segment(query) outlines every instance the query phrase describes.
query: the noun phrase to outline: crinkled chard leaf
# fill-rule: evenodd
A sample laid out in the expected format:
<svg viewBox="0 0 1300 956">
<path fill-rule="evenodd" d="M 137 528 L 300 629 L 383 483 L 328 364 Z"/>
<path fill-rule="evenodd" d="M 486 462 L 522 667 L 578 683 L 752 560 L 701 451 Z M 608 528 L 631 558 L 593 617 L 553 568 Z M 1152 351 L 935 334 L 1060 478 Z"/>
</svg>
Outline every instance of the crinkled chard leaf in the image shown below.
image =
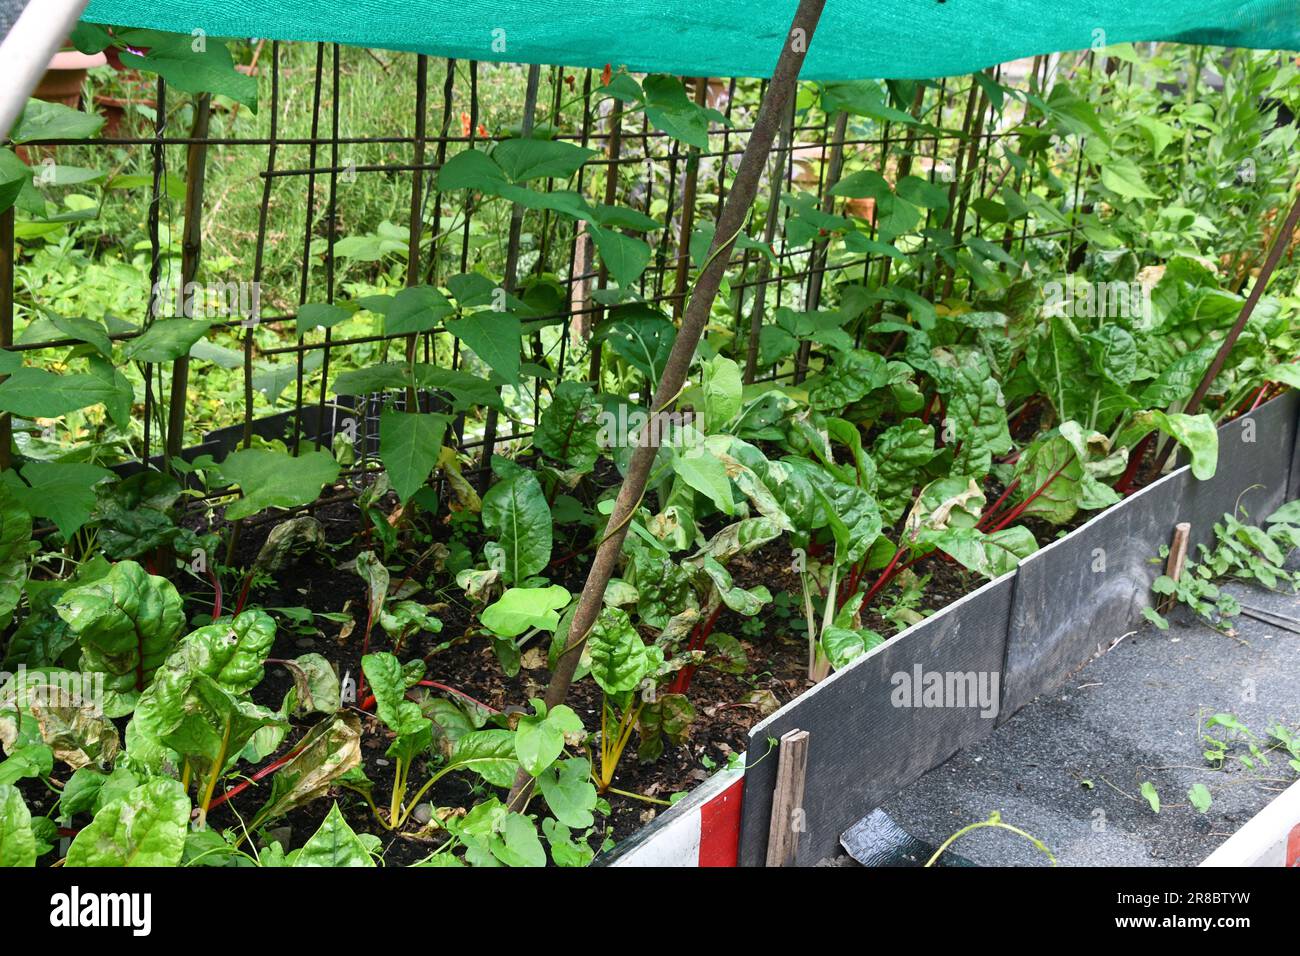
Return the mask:
<svg viewBox="0 0 1300 956">
<path fill-rule="evenodd" d="M 37 843 L 32 824 L 32 818 L 23 798 L 15 786 L 11 784 L 0 784 L 0 868 L 15 867 L 34 867 L 37 856 Z"/>
<path fill-rule="evenodd" d="M 590 386 L 578 382 L 566 381 L 556 387 L 551 404 L 543 413 L 534 436 L 535 446 L 549 457 L 583 473 L 590 472 L 594 467 L 600 452 L 601 415 L 602 407 Z"/>
<path fill-rule="evenodd" d="M 623 694 L 636 688 L 649 673 L 653 672 L 658 663 L 633 626 L 626 612 L 616 608 L 603 608 L 592 630 L 586 645 L 591 661 L 591 675 L 605 693 L 611 695 Z"/>
<path fill-rule="evenodd" d="M 65 861 L 66 867 L 175 867 L 180 863 L 184 850 L 191 805 L 179 781 L 166 778 L 157 778 L 135 788 L 104 806 L 96 814 L 92 822 L 73 839 Z"/>
<path fill-rule="evenodd" d="M 206 674 L 233 694 L 244 694 L 259 684 L 264 676 L 263 664 L 274 642 L 276 627 L 274 619 L 263 610 L 253 609 L 242 612 L 233 618 L 223 618 L 188 634 L 167 658 L 165 666 L 170 669 L 195 671 Z"/>
<path fill-rule="evenodd" d="M 994 456 L 1005 454 L 1012 446 L 1002 391 L 987 359 L 979 349 L 951 347 L 935 350 L 934 357 L 941 371 L 940 388 L 946 402 L 946 423 L 959 447 L 953 466 L 955 471 L 981 479 L 988 473 Z"/>
<path fill-rule="evenodd" d="M 386 653 L 371 653 L 362 658 L 363 671 L 376 700 L 376 713 L 396 738 L 389 750 L 389 755 L 408 763 L 416 756 L 428 748 L 432 741 L 432 723 L 422 712 L 418 704 L 406 698 L 407 682 L 402 666 L 394 655 Z"/>
<path fill-rule="evenodd" d="M 159 741 L 188 761 L 194 769 L 208 775 L 215 771 L 220 772 L 237 757 L 258 730 L 267 726 L 285 725 L 286 721 L 280 714 L 236 696 L 206 674 L 191 672 L 163 691 L 159 699 Z"/>
<path fill-rule="evenodd" d="M 185 623 L 181 599 L 173 585 L 164 578 L 148 574 L 138 563 L 123 561 L 113 566 L 104 577 L 68 591 L 56 604 L 59 614 L 77 635 L 82 651 L 82 670 L 105 673 L 107 689 L 120 692 L 143 691 L 171 650 Z"/>
<path fill-rule="evenodd" d="M 872 446 L 870 454 L 877 465 L 877 479 L 874 491 L 884 523 L 891 524 L 901 517 L 911 500 L 914 487 L 922 482 L 923 470 L 935 455 L 933 426 L 914 418 L 910 418 L 880 433 Z"/>
</svg>

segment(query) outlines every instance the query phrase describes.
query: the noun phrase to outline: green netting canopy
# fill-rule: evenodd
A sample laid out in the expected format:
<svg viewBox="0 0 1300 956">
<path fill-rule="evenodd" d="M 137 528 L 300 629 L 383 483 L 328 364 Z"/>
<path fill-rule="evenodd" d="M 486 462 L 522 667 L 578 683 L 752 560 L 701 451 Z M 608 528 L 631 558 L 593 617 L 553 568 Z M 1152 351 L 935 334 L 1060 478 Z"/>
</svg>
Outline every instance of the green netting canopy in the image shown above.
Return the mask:
<svg viewBox="0 0 1300 956">
<path fill-rule="evenodd" d="M 477 60 L 556 64 L 581 67 L 624 66 L 634 71 L 717 76 L 767 76 L 772 69 L 798 0 L 148 0 L 91 0 L 85 18 L 96 22 L 189 33 L 199 28 L 210 35 L 332 42 Z M 828 0 L 802 75 L 809 79 L 922 78 L 965 73 L 1016 57 L 1118 43 L 1159 40 L 1272 49 L 1300 49 L 1300 0 L 971 0 Z"/>
</svg>

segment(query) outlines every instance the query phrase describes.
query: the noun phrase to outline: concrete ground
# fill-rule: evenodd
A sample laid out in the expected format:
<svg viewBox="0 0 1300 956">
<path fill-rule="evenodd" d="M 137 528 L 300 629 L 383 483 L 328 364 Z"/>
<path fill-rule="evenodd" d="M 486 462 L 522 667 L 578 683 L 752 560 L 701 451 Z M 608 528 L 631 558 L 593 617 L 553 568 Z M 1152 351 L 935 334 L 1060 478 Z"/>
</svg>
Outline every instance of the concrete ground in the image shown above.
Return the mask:
<svg viewBox="0 0 1300 956">
<path fill-rule="evenodd" d="M 1179 608 L 1166 632 L 1146 623 L 1067 680 L 1058 691 L 1036 699 L 980 743 L 954 756 L 886 804 L 883 810 L 914 841 L 894 865 L 905 865 L 961 828 L 999 810 L 1004 821 L 1037 836 L 1064 865 L 1195 866 L 1297 777 L 1284 750 L 1268 754 L 1269 764 L 1249 771 L 1235 758 L 1217 771 L 1203 757 L 1205 720 L 1217 713 L 1232 714 L 1265 744 L 1268 729 L 1279 722 L 1300 733 L 1300 635 L 1243 615 L 1235 620 L 1236 638 L 1222 635 Z M 1026 841 L 1003 830 L 982 829 L 961 838 L 951 850 L 974 865 L 1048 865 L 1045 856 Z M 1300 619 L 1300 598 L 1235 584 L 1226 587 L 1244 604 Z M 880 862 L 880 814 L 853 827 L 842 839 L 851 856 Z M 1204 814 L 1193 809 L 1186 794 L 1198 782 L 1209 790 L 1213 803 Z M 1149 780 L 1162 802 L 1155 813 L 1139 790 Z M 1232 753 L 1250 755 L 1242 743 Z"/>
</svg>

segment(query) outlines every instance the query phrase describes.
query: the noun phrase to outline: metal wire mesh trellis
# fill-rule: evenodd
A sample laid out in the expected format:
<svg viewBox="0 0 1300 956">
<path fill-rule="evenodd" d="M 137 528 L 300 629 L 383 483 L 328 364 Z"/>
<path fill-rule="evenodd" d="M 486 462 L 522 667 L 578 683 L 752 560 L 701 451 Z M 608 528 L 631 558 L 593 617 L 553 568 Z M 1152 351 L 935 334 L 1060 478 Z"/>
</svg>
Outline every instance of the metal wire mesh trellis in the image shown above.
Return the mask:
<svg viewBox="0 0 1300 956">
<path fill-rule="evenodd" d="M 263 135 L 234 136 L 232 107 L 206 96 L 177 97 L 160 78 L 151 90 L 149 135 L 111 130 L 95 140 L 42 140 L 23 145 L 31 156 L 72 146 L 111 153 L 121 165 L 145 162 L 148 281 L 132 328 L 109 329 L 112 341 L 133 339 L 158 318 L 193 316 L 213 286 L 244 298 L 245 314 L 227 315 L 209 323 L 234 349 L 200 349 L 170 366 L 143 364 L 141 432 L 129 441 L 132 460 L 166 469 L 170 458 L 230 450 L 262 438 L 283 438 L 291 449 L 328 446 L 345 430 L 363 462 L 376 454 L 374 417 L 384 401 L 444 410 L 446 395 L 415 387 L 361 397 L 336 394 L 341 373 L 393 354 L 405 361 L 473 372 L 483 367 L 448 330 L 391 334 L 377 320 L 370 329 L 313 325 L 322 305 L 366 308 L 366 292 L 399 270 L 406 287 L 477 276 L 521 301 L 528 378 L 507 393 L 508 422 L 499 429 L 496 409 L 456 417 L 454 441 L 484 469 L 494 452 L 517 449 L 548 403 L 555 382 L 575 378 L 601 383 L 603 350 L 592 333 L 631 297 L 610 296 L 611 278 L 583 223 L 546 209 L 533 210 L 437 189 L 436 174 L 459 151 L 536 133 L 595 150 L 570 185 L 546 179 L 545 193 L 565 186 L 641 212 L 662 223 L 649 264 L 636 281 L 637 304 L 679 319 L 700 261 L 691 240 L 710 229 L 747 139 L 761 81 L 683 77 L 693 102 L 718 109 L 727 121 L 711 126 L 707 149 L 685 144 L 600 93 L 601 77 L 587 69 L 491 66 L 493 80 L 523 94 L 512 106 L 521 123 L 485 127 L 481 64 L 406 54 L 385 65 L 388 80 L 411 86 L 409 127 L 401 132 L 360 128 L 348 103 L 354 51 L 319 43 L 311 56 L 274 41 L 257 46 L 251 70 L 261 76 Z M 947 206 L 927 208 L 915 251 L 930 263 L 919 288 L 933 300 L 950 296 L 957 270 L 954 252 L 973 235 L 1011 253 L 1038 239 L 1072 237 L 1074 222 L 1031 235 L 1027 222 L 991 222 L 977 210 L 1006 183 L 1030 191 L 1035 168 L 1009 159 L 1017 141 L 1036 132 L 993 102 L 990 81 L 1038 93 L 1058 59 L 1041 57 L 1004 72 L 897 87 L 915 123 L 818 109 L 811 83 L 788 117 L 747 232 L 756 239 L 736 254 L 715 321 L 746 367 L 746 381 L 802 380 L 820 360 L 816 344 L 802 341 L 792 361 L 764 361 L 761 339 L 780 311 L 813 312 L 839 299 L 839 286 L 887 287 L 898 262 L 877 240 L 878 212 L 872 201 L 836 193 L 846 169 L 874 169 L 892 183 L 915 173 L 946 192 Z M 210 188 L 212 173 L 255 154 L 261 201 L 238 249 L 213 256 L 205 246 L 224 199 Z M 850 215 L 867 226 L 866 252 L 840 248 L 826 232 L 800 244 L 786 234 L 796 197 L 808 194 L 822 215 Z M 15 241 L 11 211 L 0 229 L 0 346 L 47 354 L 79 343 L 67 338 L 13 339 Z M 379 226 L 351 204 L 355 184 L 368 177 L 405 196 L 405 223 Z M 197 415 L 211 369 L 219 367 L 239 373 L 241 399 Z M 356 267 L 355 247 L 363 240 L 381 250 L 369 272 Z M 1085 165 L 1080 154 L 1073 188 L 1077 198 Z M 289 135 L 307 113 L 309 135 Z M 882 298 L 872 306 L 878 319 L 889 304 Z"/>
</svg>

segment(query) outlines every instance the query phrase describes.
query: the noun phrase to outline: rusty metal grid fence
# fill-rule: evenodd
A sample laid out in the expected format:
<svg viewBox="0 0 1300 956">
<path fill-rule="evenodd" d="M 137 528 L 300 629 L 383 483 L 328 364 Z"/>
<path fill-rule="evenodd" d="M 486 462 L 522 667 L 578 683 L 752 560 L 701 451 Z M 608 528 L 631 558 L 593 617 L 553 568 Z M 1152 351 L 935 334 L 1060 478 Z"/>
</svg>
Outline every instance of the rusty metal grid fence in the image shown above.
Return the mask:
<svg viewBox="0 0 1300 956">
<path fill-rule="evenodd" d="M 346 95 L 339 46 L 316 43 L 309 104 L 283 102 L 283 42 L 272 42 L 260 70 L 269 72 L 268 137 L 233 137 L 214 134 L 208 97 L 196 97 L 189 130 L 170 128 L 167 83 L 157 80 L 153 135 L 32 142 L 29 150 L 71 145 L 145 152 L 151 173 L 145 217 L 149 243 L 149 308 L 139 323 L 178 315 L 175 304 L 155 301 L 177 258 L 164 253 L 162 235 L 171 226 L 164 197 L 177 155 L 184 155 L 185 198 L 179 274 L 182 285 L 201 274 L 206 162 L 218 150 L 258 150 L 263 158 L 257 228 L 245 249 L 254 286 L 263 280 L 274 201 L 301 201 L 306 211 L 299 258 L 298 303 L 334 303 L 342 298 L 335 253 L 344 205 L 340 181 L 363 176 L 403 177 L 409 184 L 405 285 L 436 284 L 475 269 L 474 224 L 482 212 L 472 197 L 438 192 L 435 174 L 456 152 L 510 138 L 481 131 L 480 64 L 401 53 L 389 75 L 412 79 L 410 130 L 394 135 L 346 136 L 340 128 L 340 103 Z M 781 199 L 801 190 L 816 195 L 822 212 L 859 215 L 876 231 L 870 211 L 830 193 L 849 161 L 896 178 L 917 173 L 950 191 L 944 222 L 927 208 L 925 225 L 943 227 L 955 237 L 984 236 L 1009 252 L 1036 238 L 1062 238 L 1073 247 L 1074 227 L 1030 235 L 1027 225 L 985 222 L 970 206 L 1008 182 L 1026 193 L 1034 187 L 1034 166 L 1016 170 L 994 151 L 1000 142 L 1025 135 L 1025 125 L 999 124 L 985 85 L 974 75 L 918 85 L 910 111 L 928 126 L 871 121 L 794 105 L 770 158 L 769 173 L 746 231 L 769 245 L 771 257 L 749 248 L 732 254 L 728 305 L 748 381 L 802 380 L 819 355 L 806 341 L 791 363 L 759 369 L 756 348 L 760 330 L 780 307 L 815 312 L 837 281 L 885 286 L 895 265 L 889 255 L 830 255 L 825 239 L 795 248 L 783 240 L 789 208 Z M 603 174 L 603 201 L 655 215 L 666 227 L 648 240 L 654 255 L 636 285 L 645 303 L 679 319 L 691 287 L 690 239 L 696 226 L 714 221 L 747 138 L 762 81 L 681 78 L 697 103 L 717 106 L 728 120 L 710 128 L 709 150 L 686 146 L 598 94 L 599 72 L 517 65 L 524 130 L 546 122 L 552 135 L 598 152 L 576 173 L 576 191 L 588 191 Z M 243 342 L 243 419 L 206 436 L 198 451 L 249 445 L 255 434 L 283 434 L 291 447 L 329 445 L 343 417 L 363 419 L 357 446 L 362 464 L 374 458 L 377 405 L 394 396 L 404 407 L 414 395 L 335 396 L 332 387 L 338 349 L 360 345 L 397 346 L 405 358 L 463 368 L 462 344 L 448 332 L 337 337 L 330 330 L 294 334 L 298 310 L 218 322 Z M 550 367 L 556 381 L 575 378 L 599 382 L 602 352 L 587 341 L 608 310 L 599 300 L 609 275 L 595 260 L 580 225 L 549 212 L 516 208 L 510 220 L 504 273 L 488 276 L 510 292 L 528 277 L 517 274 L 526 237 L 530 274 L 547 274 L 566 291 L 561 309 L 527 319 L 532 362 Z M 168 457 L 184 454 L 186 400 L 195 358 L 180 358 L 170 368 L 144 366 L 143 437 L 134 451 L 136 462 L 164 468 Z M 12 209 L 0 236 L 0 346 L 16 352 L 41 352 L 76 345 L 75 339 L 14 343 L 15 250 Z M 279 357 L 296 363 L 292 402 L 269 428 L 254 416 L 254 362 Z M 498 434 L 494 412 L 481 422 L 456 421 L 456 442 L 485 468 L 494 452 L 529 435 L 526 421 Z M 1051 58 L 1039 57 L 1013 82 L 1033 92 L 1045 90 Z M 310 137 L 280 135 L 285 109 L 311 109 Z M 923 288 L 933 298 L 951 293 L 954 272 L 937 266 Z M 381 145 L 394 161 L 356 164 L 343 151 Z M 527 398 L 535 423 L 552 383 L 533 377 Z M 583 107 L 576 128 L 561 128 L 561 103 L 576 97 Z M 283 156 L 289 147 L 306 151 L 306 164 L 288 165 Z M 276 329 L 277 344 L 258 346 L 256 329 Z M 560 333 L 544 351 L 540 329 L 558 325 Z M 1085 164 L 1080 150 L 1073 183 L 1077 197 Z M 0 449 L 10 449 L 9 418 L 5 415 Z M 1074 68 L 1092 69 L 1092 53 L 1083 53 Z M 439 407 L 436 397 L 421 395 L 421 408 Z M 140 330 L 111 334 L 114 340 L 133 338 Z M 1013 85 L 994 67 L 986 76 Z"/>
</svg>

